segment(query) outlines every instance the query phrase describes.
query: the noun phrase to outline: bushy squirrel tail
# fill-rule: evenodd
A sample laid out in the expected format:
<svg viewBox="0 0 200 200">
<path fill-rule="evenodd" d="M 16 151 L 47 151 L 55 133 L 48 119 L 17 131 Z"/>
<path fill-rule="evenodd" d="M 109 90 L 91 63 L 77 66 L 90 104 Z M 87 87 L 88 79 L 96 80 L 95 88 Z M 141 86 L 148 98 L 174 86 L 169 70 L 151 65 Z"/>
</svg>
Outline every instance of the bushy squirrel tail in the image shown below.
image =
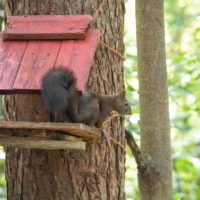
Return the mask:
<svg viewBox="0 0 200 200">
<path fill-rule="evenodd" d="M 50 112 L 56 112 L 54 111 L 61 112 L 65 111 L 67 110 L 69 106 L 70 96 L 73 96 L 73 94 L 76 89 L 76 80 L 74 76 L 72 71 L 65 69 L 61 67 L 61 68 L 52 69 L 46 73 L 43 77 L 41 82 L 42 92 L 42 97 L 45 105 L 46 105 Z"/>
</svg>

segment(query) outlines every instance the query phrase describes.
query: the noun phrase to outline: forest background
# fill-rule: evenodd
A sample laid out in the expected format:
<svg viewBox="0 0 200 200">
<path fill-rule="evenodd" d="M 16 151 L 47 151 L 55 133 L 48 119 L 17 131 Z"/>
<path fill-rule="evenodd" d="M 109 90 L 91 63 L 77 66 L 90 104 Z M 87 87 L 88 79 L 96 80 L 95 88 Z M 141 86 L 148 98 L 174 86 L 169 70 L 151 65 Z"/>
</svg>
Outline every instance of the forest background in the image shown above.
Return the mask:
<svg viewBox="0 0 200 200">
<path fill-rule="evenodd" d="M 198 0 L 165 0 L 165 20 L 167 64 L 168 74 L 171 127 L 172 150 L 173 168 L 173 200 L 200 200 L 200 119 L 200 93 L 198 90 L 200 83 L 200 51 L 198 51 L 200 43 L 200 9 Z M 137 60 L 136 43 L 136 33 L 134 0 L 126 0 L 125 33 L 124 41 L 126 50 L 125 53 L 126 59 L 125 64 L 125 79 L 127 96 L 132 105 L 133 111 L 133 115 L 127 119 L 126 126 L 133 134 L 139 145 L 140 139 L 140 123 L 138 93 Z M 137 183 L 137 168 L 133 156 L 127 146 L 126 167 L 126 194 L 127 200 L 140 200 Z M 5 155 L 2 147 L 0 149 L 0 200 L 6 200 L 6 184 L 4 171 L 5 161 Z M 1 5 L 0 18 L 3 16 Z M 1 104 L 1 120 L 3 114 Z"/>
</svg>

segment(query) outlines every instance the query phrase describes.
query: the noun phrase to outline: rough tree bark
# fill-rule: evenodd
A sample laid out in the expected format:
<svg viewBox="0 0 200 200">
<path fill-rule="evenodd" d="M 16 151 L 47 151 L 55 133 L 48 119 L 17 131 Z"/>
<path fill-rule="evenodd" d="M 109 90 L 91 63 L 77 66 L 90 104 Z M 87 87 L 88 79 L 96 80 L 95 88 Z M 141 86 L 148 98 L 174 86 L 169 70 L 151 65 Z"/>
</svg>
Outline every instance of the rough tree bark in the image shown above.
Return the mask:
<svg viewBox="0 0 200 200">
<path fill-rule="evenodd" d="M 145 172 L 139 172 L 139 183 L 142 200 L 172 200 L 171 167 L 170 134 L 169 121 L 168 102 L 167 79 L 166 67 L 164 31 L 164 0 L 136 0 L 137 43 L 138 51 L 139 82 L 140 107 L 141 111 L 141 151 L 144 159 L 147 165 L 147 168 Z"/>
<path fill-rule="evenodd" d="M 6 153 L 6 174 L 8 194 L 8 199 L 16 200 L 20 199 L 41 200 L 59 200 L 63 199 L 78 200 L 117 200 L 121 200 L 125 199 L 124 186 L 124 151 L 118 146 L 112 143 L 109 147 L 104 138 L 102 141 L 98 142 L 93 141 L 88 144 L 86 152 L 55 150 L 50 151 L 44 150 L 27 150 L 16 148 L 7 148 Z M 93 15 L 102 1 L 80 0 L 8 0 L 8 6 L 12 15 L 43 14 L 89 14 Z M 110 94 L 118 92 L 123 89 L 123 61 L 117 56 L 103 47 L 99 47 L 97 51 L 90 78 L 88 82 L 88 87 L 101 93 Z M 100 29 L 102 35 L 101 39 L 114 48 L 122 54 L 124 53 L 123 36 L 124 4 L 122 0 L 110 0 L 105 2 L 105 7 L 97 20 L 92 27 Z M 6 96 L 5 101 L 5 106 L 10 120 L 21 121 L 46 121 L 48 118 L 41 101 L 40 95 L 30 95 L 18 95 Z M 124 144 L 124 139 L 123 119 L 117 118 L 110 123 L 107 129 L 110 135 L 123 144 Z"/>
</svg>

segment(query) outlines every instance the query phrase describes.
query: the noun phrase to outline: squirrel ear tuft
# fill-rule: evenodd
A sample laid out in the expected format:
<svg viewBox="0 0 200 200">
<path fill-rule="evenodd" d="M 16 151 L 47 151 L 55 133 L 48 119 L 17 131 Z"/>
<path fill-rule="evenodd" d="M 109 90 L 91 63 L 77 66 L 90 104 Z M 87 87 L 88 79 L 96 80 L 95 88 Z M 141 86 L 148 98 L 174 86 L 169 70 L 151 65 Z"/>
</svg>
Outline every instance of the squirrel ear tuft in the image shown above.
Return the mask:
<svg viewBox="0 0 200 200">
<path fill-rule="evenodd" d="M 119 91 L 119 96 L 124 97 L 125 97 L 125 91 L 123 89 L 120 93 Z"/>
</svg>

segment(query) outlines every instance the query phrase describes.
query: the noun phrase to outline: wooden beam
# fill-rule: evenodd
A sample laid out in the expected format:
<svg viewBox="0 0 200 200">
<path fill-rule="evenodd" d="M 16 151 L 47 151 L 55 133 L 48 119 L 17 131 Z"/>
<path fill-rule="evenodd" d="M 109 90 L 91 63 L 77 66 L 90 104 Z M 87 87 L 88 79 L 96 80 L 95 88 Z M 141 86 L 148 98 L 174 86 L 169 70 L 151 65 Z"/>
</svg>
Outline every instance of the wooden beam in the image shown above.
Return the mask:
<svg viewBox="0 0 200 200">
<path fill-rule="evenodd" d="M 55 123 L 49 122 L 20 122 L 6 121 L 2 121 L 4 122 L 0 122 L 0 129 L 18 129 L 37 130 L 47 130 L 62 131 L 67 133 L 71 135 L 78 136 L 85 138 L 96 139 L 100 139 L 101 137 L 101 133 L 99 129 L 82 124 L 76 123 L 59 123 L 53 122 Z"/>
<path fill-rule="evenodd" d="M 3 40 L 50 40 L 71 39 L 84 39 L 86 35 L 86 32 L 89 26 L 89 24 L 92 18 L 90 15 L 29 15 L 25 16 L 12 16 L 8 17 L 8 22 L 6 27 L 2 34 Z"/>
<path fill-rule="evenodd" d="M 8 138 L 4 137 L 0 137 L 0 145 L 7 147 L 25 148 L 38 149 L 66 149 L 81 150 L 85 150 L 86 148 L 86 143 L 82 141 L 70 141 L 52 140 L 39 140 L 27 138 L 17 137 L 10 137 Z"/>
<path fill-rule="evenodd" d="M 68 134 L 60 133 L 55 131 L 43 130 L 34 130 L 28 129 L 30 130 L 24 129 L 10 129 L 0 128 L 0 136 L 7 137 L 11 137 L 9 136 L 15 137 L 13 136 L 19 137 L 23 137 L 43 139 L 53 139 L 60 140 L 75 141 L 79 141 L 83 140 L 83 138 L 75 136 L 67 135 Z"/>
</svg>

